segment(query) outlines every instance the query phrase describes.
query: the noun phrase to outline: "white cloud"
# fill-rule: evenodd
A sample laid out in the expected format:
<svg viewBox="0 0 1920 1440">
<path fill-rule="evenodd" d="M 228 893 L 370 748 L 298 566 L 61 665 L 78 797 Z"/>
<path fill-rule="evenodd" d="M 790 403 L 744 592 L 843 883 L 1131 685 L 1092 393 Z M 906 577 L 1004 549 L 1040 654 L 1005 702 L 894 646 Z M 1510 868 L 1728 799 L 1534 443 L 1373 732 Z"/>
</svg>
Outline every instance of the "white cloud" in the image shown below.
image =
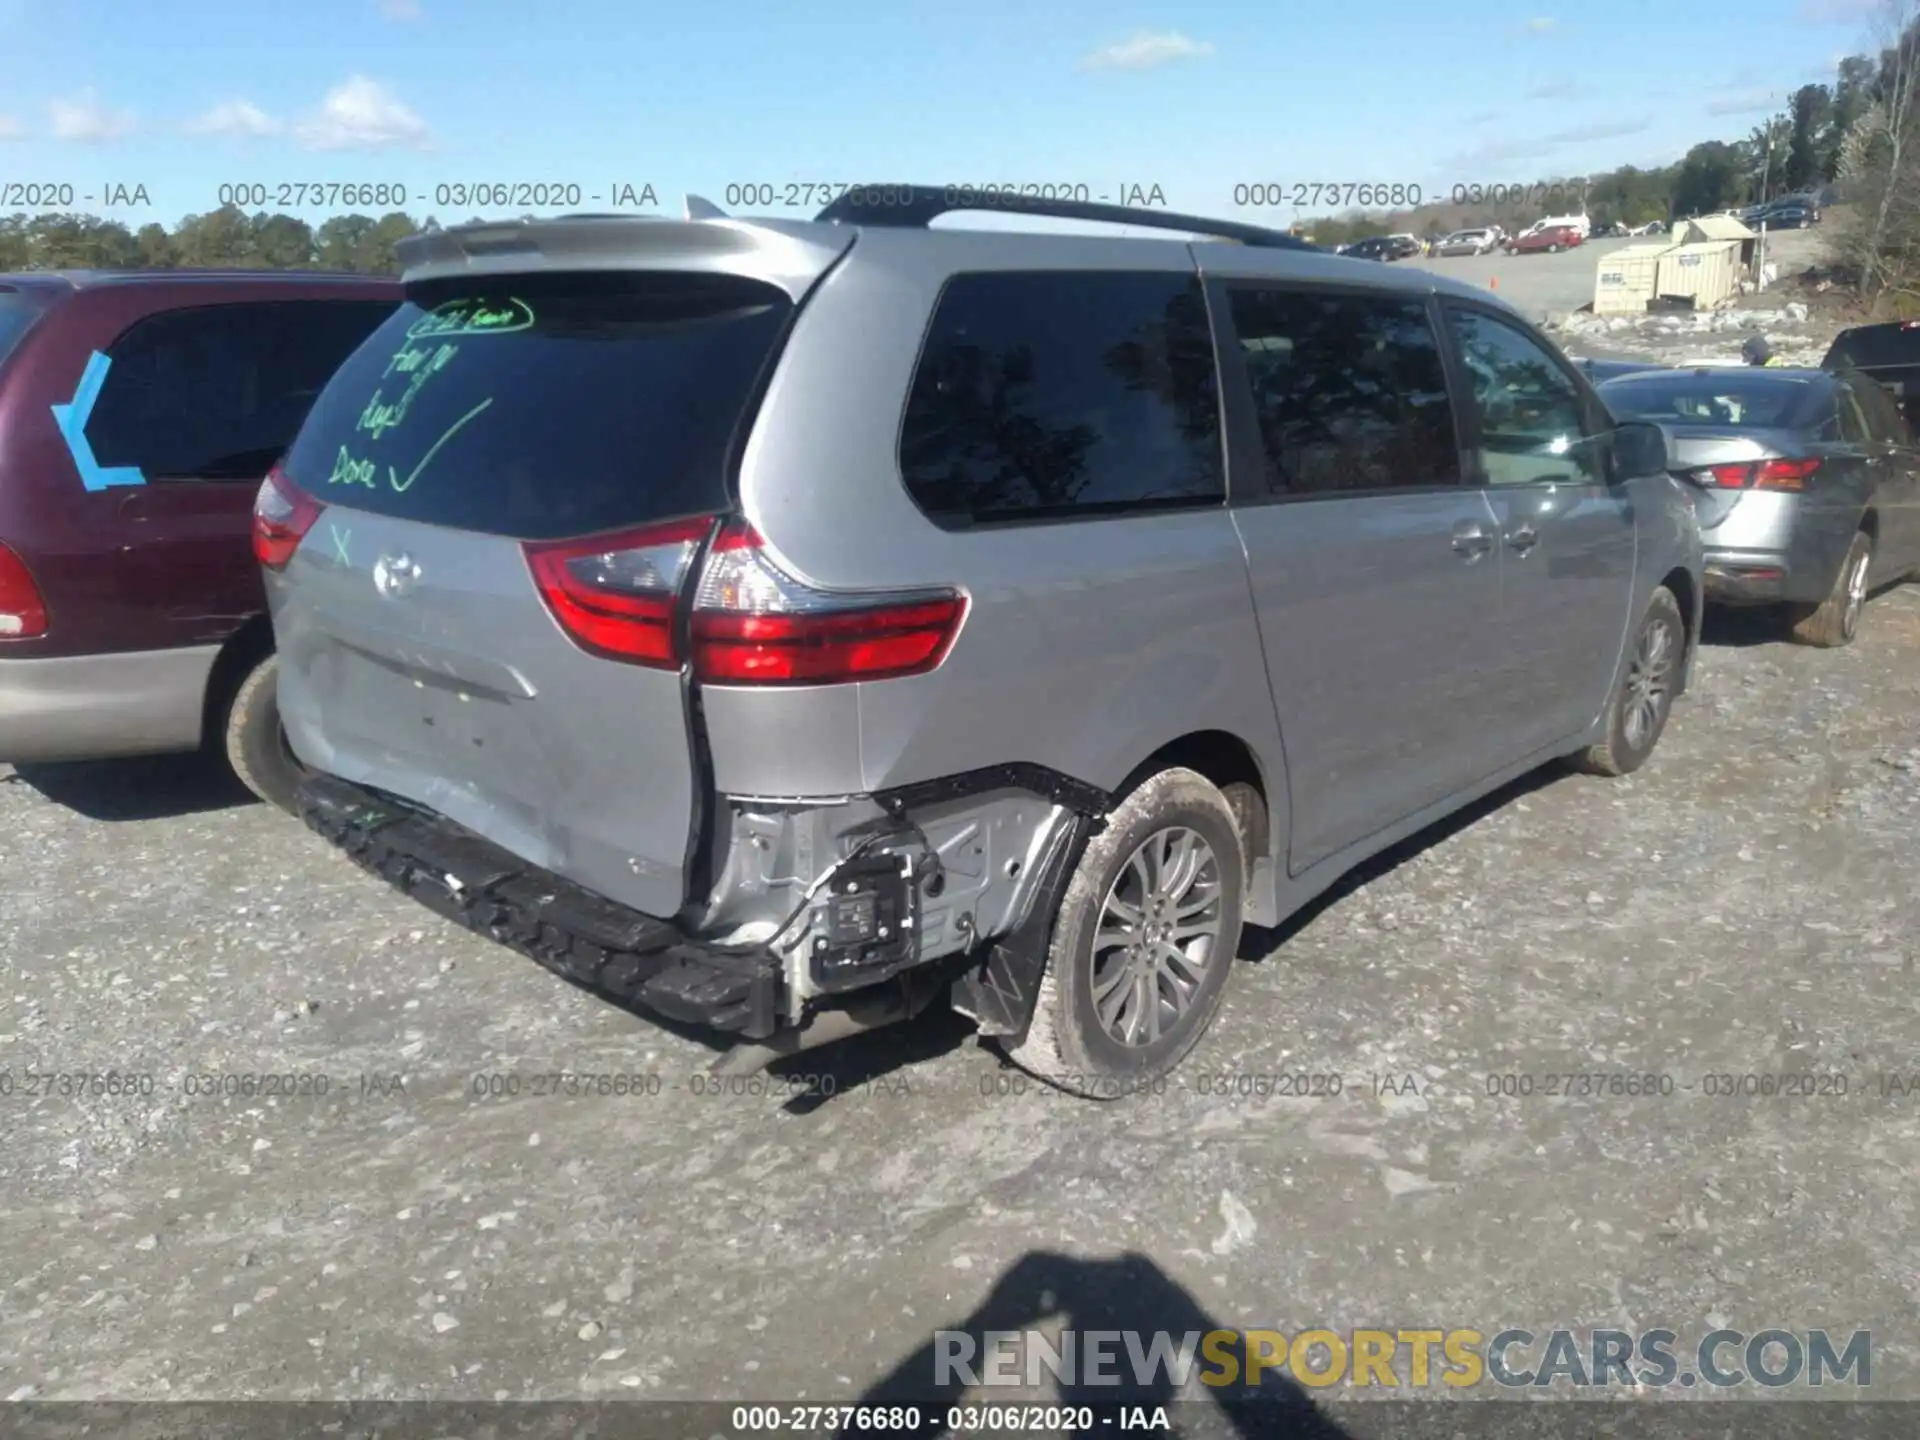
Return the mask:
<svg viewBox="0 0 1920 1440">
<path fill-rule="evenodd" d="M 1081 61 L 1081 68 L 1093 70 L 1104 69 L 1139 70 L 1152 68 L 1182 60 L 1212 55 L 1215 47 L 1209 42 L 1196 41 L 1178 32 L 1141 32 L 1129 39 L 1103 47 Z"/>
<path fill-rule="evenodd" d="M 1884 0 L 1802 0 L 1797 17 L 1805 24 L 1859 24 L 1887 8 Z"/>
<path fill-rule="evenodd" d="M 1727 116 L 1751 114 L 1771 111 L 1782 105 L 1781 97 L 1777 91 L 1763 89 L 1726 93 L 1708 102 L 1705 112 L 1715 116 Z"/>
<path fill-rule="evenodd" d="M 1554 30 L 1557 21 L 1549 17 L 1535 17 L 1527 20 L 1523 27 L 1528 33 L 1537 34 L 1544 34 Z"/>
<path fill-rule="evenodd" d="M 1554 132 L 1545 137 L 1545 144 L 1555 147 L 1604 139 L 1621 138 L 1642 133 L 1652 127 L 1649 119 L 1600 122 Z"/>
<path fill-rule="evenodd" d="M 18 118 L 8 115 L 0 114 L 0 141 L 11 141 L 25 139 L 27 132 L 25 125 Z"/>
<path fill-rule="evenodd" d="M 112 110 L 100 104 L 92 91 L 86 91 L 70 100 L 51 102 L 48 107 L 51 127 L 55 138 L 78 143 L 99 143 L 122 138 L 134 128 L 133 116 L 126 112 Z"/>
<path fill-rule="evenodd" d="M 1540 159 L 1565 146 L 1622 138 L 1642 133 L 1652 126 L 1649 119 L 1618 121 L 1603 121 L 1538 135 L 1488 143 L 1447 158 L 1444 163 L 1447 168 L 1458 173 L 1479 173 L 1485 166 L 1510 162 Z"/>
<path fill-rule="evenodd" d="M 425 121 L 381 84 L 363 75 L 354 75 L 328 93 L 315 114 L 296 127 L 300 141 L 311 150 L 430 148 L 430 133 Z"/>
<path fill-rule="evenodd" d="M 280 121 L 247 100 L 235 99 L 218 104 L 185 125 L 186 133 L 203 136 L 265 137 L 280 134 L 284 127 Z"/>
<path fill-rule="evenodd" d="M 404 22 L 420 19 L 423 13 L 419 0 L 379 0 L 381 11 L 384 17 L 391 21 Z"/>
</svg>

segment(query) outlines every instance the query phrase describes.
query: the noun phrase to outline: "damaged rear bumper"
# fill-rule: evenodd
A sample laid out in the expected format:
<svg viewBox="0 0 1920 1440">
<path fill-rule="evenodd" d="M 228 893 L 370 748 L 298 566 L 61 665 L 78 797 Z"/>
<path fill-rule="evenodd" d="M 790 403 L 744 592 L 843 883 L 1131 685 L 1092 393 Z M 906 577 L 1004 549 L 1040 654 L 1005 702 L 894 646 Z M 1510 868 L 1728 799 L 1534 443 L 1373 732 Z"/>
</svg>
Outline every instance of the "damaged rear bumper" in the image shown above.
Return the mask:
<svg viewBox="0 0 1920 1440">
<path fill-rule="evenodd" d="M 675 924 L 620 905 L 527 862 L 443 817 L 412 808 L 374 791 L 330 776 L 315 776 L 300 787 L 299 806 L 304 822 L 367 870 L 443 916 L 519 951 L 554 972 L 616 1002 L 640 1007 L 666 1018 L 756 1040 L 772 1037 L 785 1010 L 783 969 L 778 955 L 763 945 L 717 945 L 687 936 Z"/>
</svg>

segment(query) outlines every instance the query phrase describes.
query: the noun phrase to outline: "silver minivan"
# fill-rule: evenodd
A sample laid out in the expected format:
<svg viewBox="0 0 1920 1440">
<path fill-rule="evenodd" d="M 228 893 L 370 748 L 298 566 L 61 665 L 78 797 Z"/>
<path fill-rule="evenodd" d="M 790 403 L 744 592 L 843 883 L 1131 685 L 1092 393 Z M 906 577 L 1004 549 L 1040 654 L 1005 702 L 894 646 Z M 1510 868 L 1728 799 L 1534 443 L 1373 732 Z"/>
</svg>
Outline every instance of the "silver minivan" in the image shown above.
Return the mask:
<svg viewBox="0 0 1920 1440">
<path fill-rule="evenodd" d="M 307 823 L 408 894 L 626 1005 L 729 1035 L 743 1067 L 950 1001 L 1035 1074 L 1095 1097 L 1158 1080 L 1194 1046 L 1219 1006 L 1244 923 L 1274 926 L 1359 861 L 1533 767 L 1562 756 L 1613 775 L 1646 761 L 1688 676 L 1700 616 L 1701 551 L 1686 488 L 1667 475 L 1659 426 L 1615 423 L 1556 347 L 1499 299 L 1438 277 L 1337 258 L 1279 232 L 1133 208 L 1018 201 L 1001 210 L 1166 228 L 1168 239 L 933 227 L 969 197 L 913 186 L 850 192 L 812 222 L 728 218 L 692 199 L 686 220 L 584 217 L 458 227 L 406 242 L 406 305 L 336 376 L 258 502 L 281 658 L 280 703 L 293 750 L 315 773 L 302 794 Z"/>
</svg>

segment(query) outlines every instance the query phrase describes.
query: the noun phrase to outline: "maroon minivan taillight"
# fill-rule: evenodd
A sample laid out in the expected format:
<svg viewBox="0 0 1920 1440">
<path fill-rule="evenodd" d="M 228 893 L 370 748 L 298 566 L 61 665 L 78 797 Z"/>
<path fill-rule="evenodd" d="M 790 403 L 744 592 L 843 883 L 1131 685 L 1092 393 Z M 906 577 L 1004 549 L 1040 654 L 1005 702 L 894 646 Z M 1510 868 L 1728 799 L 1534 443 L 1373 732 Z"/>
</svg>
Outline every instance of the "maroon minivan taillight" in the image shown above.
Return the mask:
<svg viewBox="0 0 1920 1440">
<path fill-rule="evenodd" d="M 694 557 L 713 529 L 714 517 L 703 516 L 580 540 L 523 543 L 522 547 L 541 597 L 569 637 L 591 653 L 653 668 L 678 669 L 682 662 L 676 635 L 679 598 Z"/>
<path fill-rule="evenodd" d="M 0 543 L 0 639 L 33 639 L 46 635 L 48 619 L 44 599 L 34 578 L 24 562 L 6 545 Z"/>
<path fill-rule="evenodd" d="M 294 485 L 277 463 L 269 472 L 257 495 L 253 514 L 252 543 L 256 560 L 267 569 L 278 572 L 289 563 L 302 540 L 326 507 Z"/>
</svg>

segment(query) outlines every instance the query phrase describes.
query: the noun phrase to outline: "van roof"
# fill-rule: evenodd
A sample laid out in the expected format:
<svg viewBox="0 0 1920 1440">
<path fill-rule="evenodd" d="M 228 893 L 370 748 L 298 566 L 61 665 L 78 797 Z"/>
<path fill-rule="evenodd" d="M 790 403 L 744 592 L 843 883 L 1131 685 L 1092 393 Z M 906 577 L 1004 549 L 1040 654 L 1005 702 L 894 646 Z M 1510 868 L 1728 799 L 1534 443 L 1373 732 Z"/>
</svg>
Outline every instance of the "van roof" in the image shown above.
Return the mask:
<svg viewBox="0 0 1920 1440">
<path fill-rule="evenodd" d="M 399 245 L 403 284 L 538 271 L 644 268 L 649 260 L 705 267 L 724 255 L 755 256 L 784 270 L 807 252 L 838 254 L 863 227 L 895 231 L 926 227 L 918 217 L 833 219 L 833 206 L 813 220 L 725 215 L 703 199 L 687 197 L 687 218 L 632 214 L 615 217 L 579 215 L 464 224 L 411 235 Z M 1373 262 L 1337 256 L 1331 250 L 1272 229 L 1154 210 L 1112 219 L 1101 216 L 1101 223 L 1151 225 L 1165 235 L 1111 237 L 1136 245 L 1230 246 L 1249 257 L 1258 256 L 1266 273 L 1332 281 L 1362 276 L 1379 285 L 1383 268 Z M 1013 241 L 1042 250 L 1086 242 L 1086 233 L 941 228 L 942 240 L 998 249 Z M 1393 280 L 1406 289 L 1450 294 L 1513 309 L 1496 294 L 1429 271 L 1393 271 Z M 1023 206 L 994 207 L 1006 213 L 1082 220 L 1079 210 L 1120 211 L 1116 206 Z"/>
<path fill-rule="evenodd" d="M 79 269 L 44 271 L 0 272 L 0 288 L 17 290 L 36 289 L 82 290 L 105 286 L 168 283 L 257 283 L 322 284 L 329 283 L 371 285 L 398 283 L 395 276 L 312 270 L 283 270 L 237 267 L 197 269 Z"/>
</svg>

